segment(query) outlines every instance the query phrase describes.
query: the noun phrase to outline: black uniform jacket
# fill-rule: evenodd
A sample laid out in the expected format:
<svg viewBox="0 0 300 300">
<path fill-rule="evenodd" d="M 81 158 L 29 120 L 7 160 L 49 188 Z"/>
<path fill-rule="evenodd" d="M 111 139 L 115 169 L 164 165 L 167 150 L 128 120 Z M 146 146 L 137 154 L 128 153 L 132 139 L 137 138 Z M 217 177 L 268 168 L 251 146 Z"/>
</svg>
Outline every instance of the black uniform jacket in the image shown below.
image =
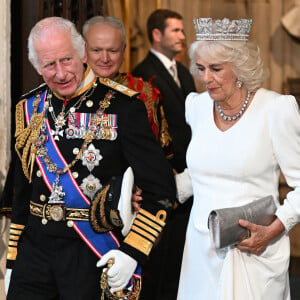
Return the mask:
<svg viewBox="0 0 300 300">
<path fill-rule="evenodd" d="M 111 81 L 97 78 L 98 84 L 92 95 L 82 102 L 76 113 L 94 113 L 99 107 L 99 102 L 104 99 L 106 94 L 112 91 L 113 95 L 109 107 L 105 109 L 104 114 L 116 116 L 117 130 L 117 136 L 115 140 L 105 139 L 94 139 L 92 143 L 96 149 L 100 151 L 101 158 L 98 165 L 90 172 L 80 159 L 75 163 L 71 170 L 79 186 L 83 180 L 91 174 L 100 180 L 103 187 L 113 178 L 121 176 L 129 166 L 133 169 L 135 184 L 143 190 L 142 210 L 137 214 L 136 221 L 142 213 L 144 222 L 141 229 L 129 231 L 124 241 L 119 228 L 113 230 L 121 243 L 120 249 L 134 258 L 141 264 L 145 261 L 159 233 L 153 233 L 152 221 L 159 216 L 167 215 L 175 199 L 175 182 L 171 167 L 155 138 L 150 128 L 145 107 L 142 101 L 136 98 L 137 93 L 126 93 L 129 89 L 119 92 Z M 19 159 L 16 166 L 15 183 L 15 197 L 13 201 L 12 220 L 12 227 L 21 231 L 24 226 L 34 226 L 48 235 L 79 238 L 73 228 L 67 226 L 65 221 L 49 221 L 45 226 L 41 222 L 41 218 L 30 214 L 29 206 L 30 200 L 43 206 L 49 200 L 50 192 L 45 184 L 36 164 L 32 173 L 32 183 L 30 184 L 25 176 Z M 83 138 L 67 139 L 65 132 L 60 136 L 56 143 L 65 160 L 69 163 L 74 159 L 75 155 L 83 144 Z M 54 115 L 58 116 L 62 109 L 63 101 L 54 95 L 51 100 L 54 110 Z M 8 254 L 8 267 L 11 267 L 16 255 L 15 243 L 10 243 Z M 78 101 L 82 94 L 67 101 L 65 112 Z M 54 129 L 54 121 L 48 112 L 48 118 L 51 128 Z M 28 97 L 48 87 L 44 86 L 35 91 L 31 92 Z M 162 230 L 164 222 L 159 222 Z M 132 228 L 136 227 L 135 221 Z M 63 129 L 68 126 L 67 122 Z"/>
<path fill-rule="evenodd" d="M 177 64 L 178 76 L 181 84 L 181 88 L 179 88 L 168 71 L 161 62 L 153 53 L 149 52 L 145 59 L 139 64 L 135 68 L 132 73 L 135 76 L 139 76 L 147 81 L 152 79 L 152 83 L 156 86 L 161 93 L 163 106 L 173 144 L 174 157 L 171 161 L 173 167 L 177 172 L 181 172 L 186 166 L 186 151 L 191 135 L 190 129 L 185 120 L 185 100 L 187 95 L 191 92 L 196 91 L 194 81 L 188 69 L 179 62 L 175 63 Z"/>
</svg>

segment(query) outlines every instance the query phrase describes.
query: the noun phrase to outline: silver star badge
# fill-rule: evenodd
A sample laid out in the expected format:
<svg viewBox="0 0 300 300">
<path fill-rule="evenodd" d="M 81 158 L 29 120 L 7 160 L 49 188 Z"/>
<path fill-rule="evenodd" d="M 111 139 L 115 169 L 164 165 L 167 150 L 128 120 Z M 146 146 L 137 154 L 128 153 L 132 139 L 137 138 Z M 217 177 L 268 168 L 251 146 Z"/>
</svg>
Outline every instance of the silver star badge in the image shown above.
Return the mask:
<svg viewBox="0 0 300 300">
<path fill-rule="evenodd" d="M 100 156 L 100 150 L 96 149 L 92 143 L 88 146 L 88 147 L 83 153 L 83 154 L 81 158 L 82 160 L 82 164 L 87 167 L 90 172 L 94 169 L 94 167 L 99 165 L 100 160 L 103 158 L 101 154 Z"/>
<path fill-rule="evenodd" d="M 102 188 L 102 184 L 100 183 L 99 179 L 90 174 L 88 177 L 84 178 L 80 186 L 80 187 L 85 195 L 86 195 L 91 199 L 93 199 L 94 196 L 98 190 Z"/>
</svg>

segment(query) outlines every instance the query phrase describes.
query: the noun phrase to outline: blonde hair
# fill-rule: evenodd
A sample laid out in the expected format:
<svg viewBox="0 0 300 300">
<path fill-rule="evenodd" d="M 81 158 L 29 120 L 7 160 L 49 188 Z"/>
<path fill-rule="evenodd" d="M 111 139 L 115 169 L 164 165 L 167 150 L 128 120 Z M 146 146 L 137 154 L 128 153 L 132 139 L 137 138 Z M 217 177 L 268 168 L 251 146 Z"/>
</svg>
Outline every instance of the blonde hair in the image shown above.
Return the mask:
<svg viewBox="0 0 300 300">
<path fill-rule="evenodd" d="M 269 75 L 269 73 L 261 58 L 259 47 L 254 42 L 234 41 L 194 41 L 189 48 L 189 55 L 191 60 L 190 71 L 197 78 L 200 80 L 196 63 L 196 58 L 200 57 L 208 63 L 229 63 L 231 66 L 234 73 L 238 79 L 242 81 L 247 90 L 251 92 L 259 88 Z"/>
</svg>

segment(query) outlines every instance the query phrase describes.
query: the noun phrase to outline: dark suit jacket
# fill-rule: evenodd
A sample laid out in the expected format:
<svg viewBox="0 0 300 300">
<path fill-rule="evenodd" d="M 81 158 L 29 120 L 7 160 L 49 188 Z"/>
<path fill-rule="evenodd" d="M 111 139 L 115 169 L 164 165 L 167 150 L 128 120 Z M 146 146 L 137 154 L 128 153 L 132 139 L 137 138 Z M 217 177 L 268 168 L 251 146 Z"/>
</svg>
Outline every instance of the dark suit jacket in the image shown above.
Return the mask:
<svg viewBox="0 0 300 300">
<path fill-rule="evenodd" d="M 173 148 L 174 156 L 171 162 L 173 167 L 180 173 L 186 166 L 186 150 L 191 137 L 190 129 L 185 120 L 185 100 L 187 95 L 191 92 L 196 90 L 193 78 L 187 68 L 177 61 L 178 76 L 181 84 L 181 88 L 179 88 L 168 71 L 157 57 L 153 53 L 149 52 L 145 59 L 139 64 L 135 68 L 132 73 L 135 76 L 141 77 L 146 81 L 152 80 L 151 82 L 158 88 L 162 96 L 162 103 L 169 128 L 170 133 L 173 140 Z"/>
</svg>

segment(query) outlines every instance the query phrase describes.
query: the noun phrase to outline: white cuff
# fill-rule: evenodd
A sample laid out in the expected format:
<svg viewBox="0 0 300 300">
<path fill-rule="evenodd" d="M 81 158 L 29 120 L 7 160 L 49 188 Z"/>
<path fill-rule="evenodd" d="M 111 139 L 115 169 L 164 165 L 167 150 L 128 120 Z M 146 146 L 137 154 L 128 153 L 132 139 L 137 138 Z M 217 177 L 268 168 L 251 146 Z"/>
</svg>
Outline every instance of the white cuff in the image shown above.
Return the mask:
<svg viewBox="0 0 300 300">
<path fill-rule="evenodd" d="M 9 287 L 11 277 L 12 269 L 7 269 L 6 272 L 4 282 L 5 290 L 5 294 L 7 295 Z"/>
<path fill-rule="evenodd" d="M 192 182 L 187 168 L 185 168 L 185 170 L 181 173 L 175 175 L 175 178 L 177 190 L 177 197 L 178 201 L 182 204 L 189 198 L 193 195 L 193 191 Z"/>
</svg>

